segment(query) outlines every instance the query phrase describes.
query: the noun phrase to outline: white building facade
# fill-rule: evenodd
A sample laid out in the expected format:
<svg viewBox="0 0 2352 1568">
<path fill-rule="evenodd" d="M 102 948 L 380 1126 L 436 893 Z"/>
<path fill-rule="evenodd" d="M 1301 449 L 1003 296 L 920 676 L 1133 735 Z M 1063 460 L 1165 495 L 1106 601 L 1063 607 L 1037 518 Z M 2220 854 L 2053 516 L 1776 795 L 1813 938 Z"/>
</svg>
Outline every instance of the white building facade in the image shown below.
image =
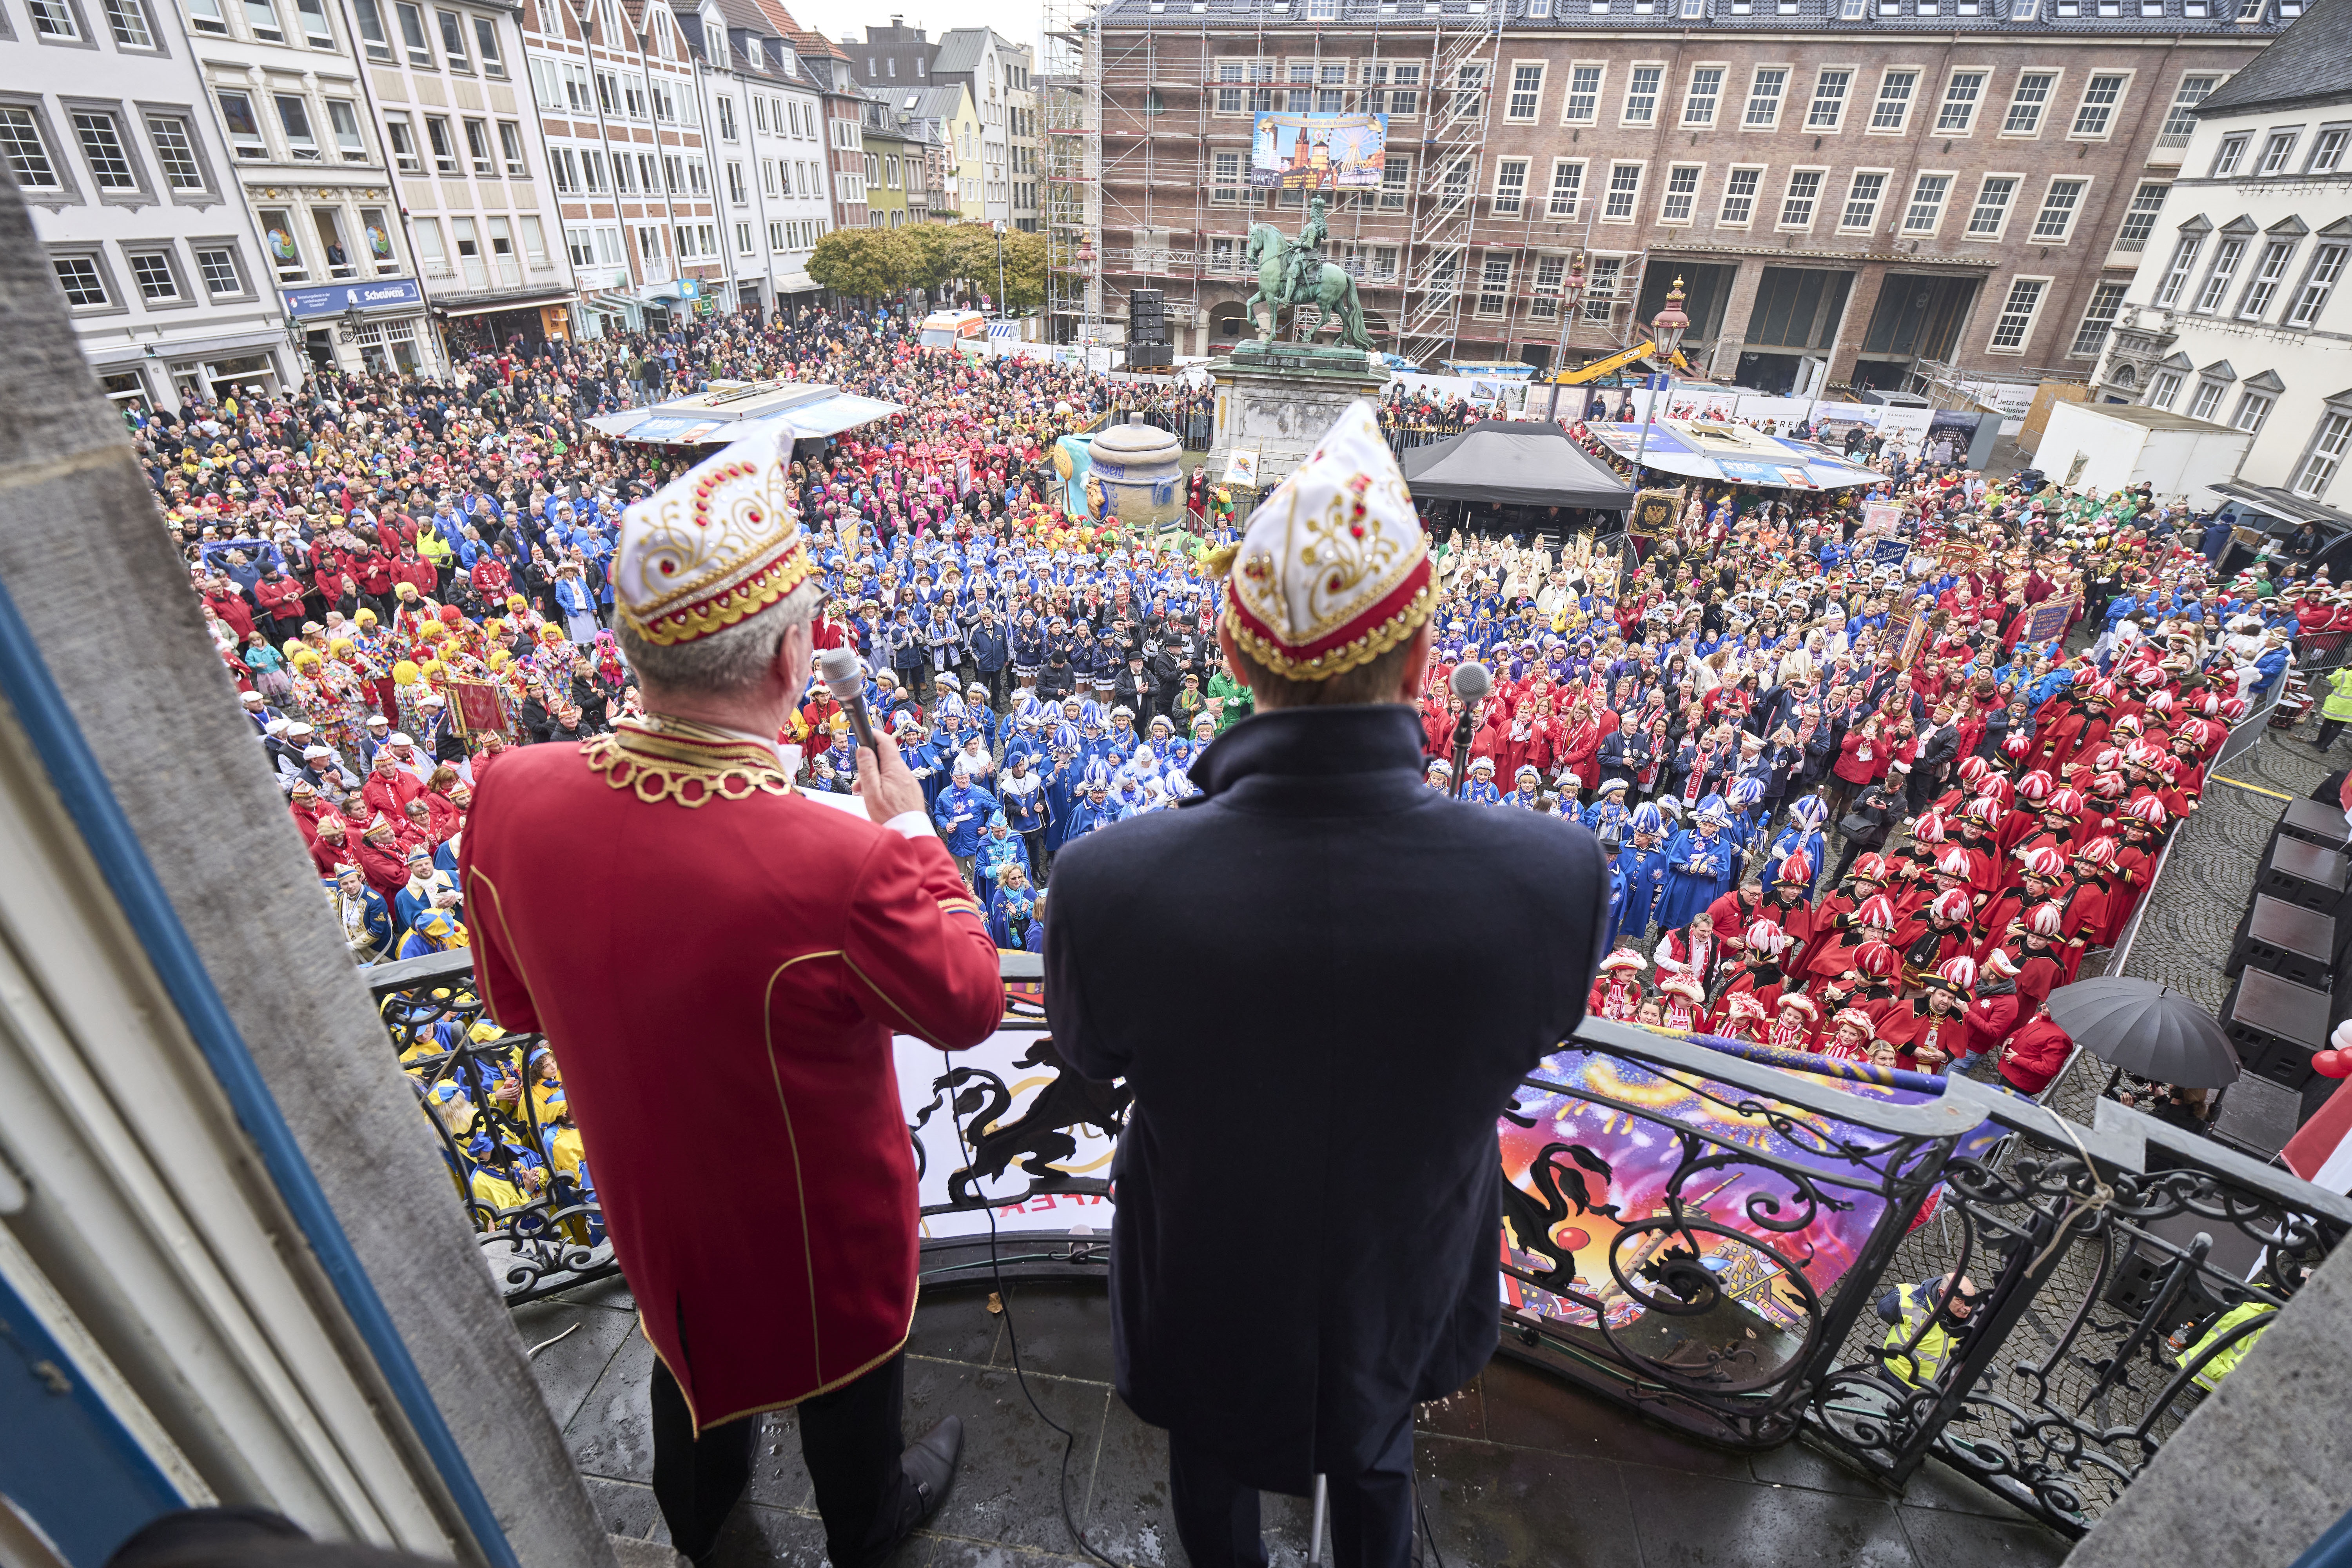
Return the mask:
<svg viewBox="0 0 2352 1568">
<path fill-rule="evenodd" d="M 301 371 L 256 227 L 238 191 L 237 173 L 216 123 L 187 37 L 165 0 L 46 0 L 11 8 L 0 34 L 0 136 L 86 355 L 114 401 L 174 408 L 252 384 L 272 391 L 298 382 Z"/>
<path fill-rule="evenodd" d="M 816 79 L 803 68 L 798 50 L 772 17 L 750 0 L 707 0 L 698 13 L 699 82 L 714 174 L 714 190 L 724 219 L 732 302 L 737 309 L 787 311 L 816 300 L 818 287 L 806 271 L 810 252 L 832 223 L 824 103 Z"/>
<path fill-rule="evenodd" d="M 2155 216 L 2143 256 L 2093 384 L 2099 401 L 2140 403 L 2252 434 L 2235 482 L 2221 488 L 2245 508 L 2272 518 L 2352 526 L 2352 291 L 2343 285 L 2352 253 L 2352 28 L 2341 7 L 2321 7 L 2296 22 L 2263 54 L 2203 100 L 2178 175 Z"/>
</svg>

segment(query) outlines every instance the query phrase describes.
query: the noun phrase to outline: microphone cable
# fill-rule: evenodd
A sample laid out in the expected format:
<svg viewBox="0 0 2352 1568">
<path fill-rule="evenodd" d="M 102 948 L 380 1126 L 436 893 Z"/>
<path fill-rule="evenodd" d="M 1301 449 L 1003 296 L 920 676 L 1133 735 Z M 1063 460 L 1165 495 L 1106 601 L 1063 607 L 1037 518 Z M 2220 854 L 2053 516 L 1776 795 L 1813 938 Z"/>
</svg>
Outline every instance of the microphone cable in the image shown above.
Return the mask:
<svg viewBox="0 0 2352 1568">
<path fill-rule="evenodd" d="M 1086 1555 L 1108 1568 L 1132 1568 L 1129 1564 L 1120 1564 L 1095 1547 L 1072 1513 L 1068 1492 L 1068 1468 L 1075 1447 L 1075 1430 L 1062 1426 L 1045 1411 L 1027 1383 L 1020 1355 L 1010 1293 L 1002 1272 L 1000 1245 L 993 1200 L 983 1205 L 989 1226 L 990 1268 L 1018 1384 L 1036 1416 L 1065 1439 L 1057 1489 L 1062 1515 L 1070 1535 Z M 966 1171 L 971 1169 L 972 1158 L 950 1096 L 949 1120 L 954 1130 Z M 940 1049 L 948 1074 L 954 1072 L 954 1063 L 949 1051 Z"/>
</svg>

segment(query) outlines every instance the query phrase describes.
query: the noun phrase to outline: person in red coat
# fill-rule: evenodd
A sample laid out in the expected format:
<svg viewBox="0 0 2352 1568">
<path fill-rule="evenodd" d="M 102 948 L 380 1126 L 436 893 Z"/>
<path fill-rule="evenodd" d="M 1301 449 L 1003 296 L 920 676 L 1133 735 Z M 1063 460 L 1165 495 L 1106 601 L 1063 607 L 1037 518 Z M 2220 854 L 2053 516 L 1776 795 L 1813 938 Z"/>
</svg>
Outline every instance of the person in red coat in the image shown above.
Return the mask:
<svg viewBox="0 0 2352 1568">
<path fill-rule="evenodd" d="M 2017 967 L 2005 952 L 1996 951 L 1979 965 L 1978 983 L 1965 1011 L 1968 1055 L 1972 1058 L 1989 1051 L 1998 1052 L 2018 1027 L 2021 1004 L 2016 986 Z"/>
<path fill-rule="evenodd" d="M 2074 1047 L 2071 1038 L 2054 1023 L 2044 1005 L 2036 1007 L 2031 1019 L 2012 1036 L 1998 1058 L 1999 1068 L 2003 1082 L 2019 1092 L 2030 1096 L 2040 1094 L 2064 1067 Z"/>
<path fill-rule="evenodd" d="M 923 793 L 886 731 L 856 770 L 863 811 L 826 805 L 796 789 L 773 741 L 809 683 L 817 584 L 773 442 L 752 438 L 718 453 L 624 514 L 614 574 L 620 644 L 640 679 L 646 715 L 580 742 L 521 748 L 478 781 L 459 860 L 483 1001 L 502 1027 L 544 1033 L 561 1068 L 616 1254 L 658 1362 L 652 1374 L 654 1489 L 678 1551 L 704 1557 L 748 1479 L 765 1411 L 793 1407 L 833 1563 L 877 1563 L 938 1505 L 961 1450 L 961 1424 L 950 1416 L 902 1453 L 903 1352 L 915 1303 L 919 1237 L 917 1175 L 900 1104 L 893 1036 L 957 1051 L 990 1037 L 1004 1005 L 997 954 L 984 921 L 925 814 Z"/>
</svg>

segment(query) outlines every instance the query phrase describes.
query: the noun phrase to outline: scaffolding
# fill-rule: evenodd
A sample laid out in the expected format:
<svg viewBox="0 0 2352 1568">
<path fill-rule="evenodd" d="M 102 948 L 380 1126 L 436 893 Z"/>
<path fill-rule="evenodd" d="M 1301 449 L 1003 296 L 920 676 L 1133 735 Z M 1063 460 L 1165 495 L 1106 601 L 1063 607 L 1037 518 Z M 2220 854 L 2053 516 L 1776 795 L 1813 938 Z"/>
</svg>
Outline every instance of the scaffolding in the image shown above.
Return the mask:
<svg viewBox="0 0 2352 1568">
<path fill-rule="evenodd" d="M 1039 101 L 1044 128 L 1047 328 L 1052 341 L 1091 345 L 1104 341 L 1101 285 L 1102 237 L 1101 37 L 1091 0 L 1045 0 Z"/>
</svg>

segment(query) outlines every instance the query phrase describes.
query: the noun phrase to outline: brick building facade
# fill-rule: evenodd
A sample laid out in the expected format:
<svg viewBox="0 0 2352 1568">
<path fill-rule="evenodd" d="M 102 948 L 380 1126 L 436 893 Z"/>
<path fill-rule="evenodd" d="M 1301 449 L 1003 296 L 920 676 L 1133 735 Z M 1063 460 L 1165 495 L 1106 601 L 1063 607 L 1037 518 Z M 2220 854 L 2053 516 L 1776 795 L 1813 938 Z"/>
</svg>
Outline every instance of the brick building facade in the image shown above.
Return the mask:
<svg viewBox="0 0 2352 1568">
<path fill-rule="evenodd" d="M 1383 184 L 1333 201 L 1328 253 L 1356 275 L 1377 345 L 1417 357 L 1551 362 L 1560 353 L 1562 284 L 1580 253 L 1589 284 L 1564 356 L 1577 363 L 1636 339 L 1676 276 L 1686 283 L 1693 361 L 1717 376 L 1778 391 L 1825 384 L 1896 387 L 1924 361 L 1988 374 L 2084 376 L 2095 361 L 2194 123 L 2185 109 L 2252 58 L 2302 5 L 2276 0 L 1505 0 L 1492 10 L 1474 0 L 1118 0 L 1101 18 L 1102 262 L 1106 308 L 1115 320 L 1130 288 L 1162 287 L 1181 349 L 1199 353 L 1244 334 L 1247 231 L 1261 221 L 1292 233 L 1302 216 L 1297 195 L 1252 190 L 1247 179 L 1255 114 L 1378 112 L 1390 117 Z"/>
</svg>

